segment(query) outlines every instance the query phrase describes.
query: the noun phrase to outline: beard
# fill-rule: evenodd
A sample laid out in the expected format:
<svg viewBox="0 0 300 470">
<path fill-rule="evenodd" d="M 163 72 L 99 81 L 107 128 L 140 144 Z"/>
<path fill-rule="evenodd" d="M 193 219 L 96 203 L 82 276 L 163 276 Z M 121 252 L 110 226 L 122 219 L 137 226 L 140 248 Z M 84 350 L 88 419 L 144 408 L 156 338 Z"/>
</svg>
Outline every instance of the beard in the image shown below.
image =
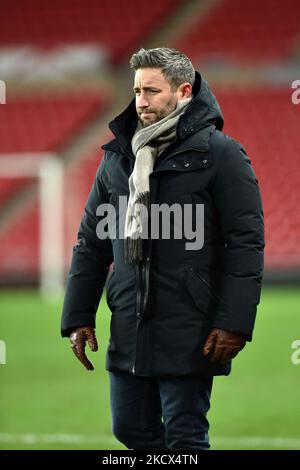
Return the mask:
<svg viewBox="0 0 300 470">
<path fill-rule="evenodd" d="M 150 109 L 144 112 L 142 111 L 138 112 L 138 116 L 139 120 L 143 127 L 147 127 L 157 122 L 158 122 L 173 112 L 176 108 L 177 104 L 177 99 L 174 103 L 173 99 L 172 101 L 168 102 L 166 106 L 162 109 L 157 111 L 158 110 L 152 110 Z M 142 113 L 145 116 L 150 115 L 147 117 L 141 117 Z"/>
</svg>

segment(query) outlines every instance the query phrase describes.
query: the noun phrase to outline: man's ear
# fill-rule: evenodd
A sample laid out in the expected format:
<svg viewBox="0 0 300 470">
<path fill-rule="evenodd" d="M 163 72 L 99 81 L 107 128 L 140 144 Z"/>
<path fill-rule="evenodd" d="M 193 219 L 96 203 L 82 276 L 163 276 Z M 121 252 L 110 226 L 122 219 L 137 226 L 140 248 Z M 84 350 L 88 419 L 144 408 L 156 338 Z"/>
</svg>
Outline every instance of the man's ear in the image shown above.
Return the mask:
<svg viewBox="0 0 300 470">
<path fill-rule="evenodd" d="M 178 88 L 176 92 L 177 98 L 181 100 L 184 99 L 191 98 L 192 96 L 192 86 L 190 83 L 186 82 L 184 83 L 182 83 Z"/>
</svg>

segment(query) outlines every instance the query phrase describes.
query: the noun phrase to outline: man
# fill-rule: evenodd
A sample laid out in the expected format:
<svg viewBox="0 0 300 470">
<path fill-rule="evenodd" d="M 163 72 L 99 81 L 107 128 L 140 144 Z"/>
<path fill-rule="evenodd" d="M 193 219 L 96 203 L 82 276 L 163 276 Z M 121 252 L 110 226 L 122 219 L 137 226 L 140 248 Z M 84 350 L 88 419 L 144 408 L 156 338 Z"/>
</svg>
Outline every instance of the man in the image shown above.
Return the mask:
<svg viewBox="0 0 300 470">
<path fill-rule="evenodd" d="M 263 215 L 258 184 L 245 151 L 241 145 L 221 132 L 223 119 L 218 103 L 205 82 L 185 55 L 173 49 L 159 48 L 150 50 L 142 49 L 131 57 L 131 67 L 135 70 L 134 85 L 135 100 L 109 126 L 116 137 L 103 147 L 105 152 L 89 197 L 79 231 L 78 244 L 75 248 L 67 288 L 62 320 L 62 335 L 70 336 L 73 352 L 89 371 L 94 368 L 83 351 L 87 341 L 92 351 L 96 351 L 95 316 L 110 265 L 115 264 L 107 286 L 107 301 L 111 311 L 111 332 L 107 355 L 107 368 L 110 376 L 111 408 L 114 434 L 127 447 L 133 449 L 209 449 L 207 412 L 209 408 L 213 376 L 230 374 L 231 361 L 252 337 L 257 305 L 259 301 L 263 264 Z M 176 204 L 184 218 L 188 208 L 195 236 L 204 229 L 203 244 L 188 244 L 186 234 L 174 236 L 179 224 L 178 216 L 156 221 L 151 210 L 156 205 L 172 208 Z M 124 220 L 123 235 L 109 238 L 100 235 L 99 224 L 107 223 L 101 206 L 111 203 L 116 213 L 115 227 L 117 234 Z M 205 208 L 201 229 L 197 215 L 197 209 Z M 121 196 L 128 196 L 128 203 L 122 211 Z M 163 236 L 166 222 L 171 235 Z"/>
</svg>

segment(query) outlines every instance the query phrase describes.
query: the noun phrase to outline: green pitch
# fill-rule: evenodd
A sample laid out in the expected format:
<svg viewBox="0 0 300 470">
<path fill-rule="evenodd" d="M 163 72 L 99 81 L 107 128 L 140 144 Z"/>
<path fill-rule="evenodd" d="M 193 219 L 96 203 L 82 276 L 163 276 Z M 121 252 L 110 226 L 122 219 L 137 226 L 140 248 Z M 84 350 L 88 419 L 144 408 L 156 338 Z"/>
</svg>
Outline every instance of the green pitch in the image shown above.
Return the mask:
<svg viewBox="0 0 300 470">
<path fill-rule="evenodd" d="M 6 365 L 0 365 L 0 449 L 123 449 L 112 434 L 110 421 L 108 381 L 104 367 L 110 315 L 103 299 L 98 313 L 97 332 L 99 343 L 99 353 L 88 353 L 95 367 L 95 372 L 87 372 L 75 358 L 66 339 L 61 339 L 59 333 L 61 301 L 42 301 L 36 292 L 6 291 L 0 293 L 0 339 L 6 343 Z M 264 289 L 259 310 L 253 342 L 234 360 L 232 376 L 216 378 L 212 398 L 212 406 L 209 415 L 211 426 L 211 444 L 214 449 L 300 449 L 299 418 L 300 365 L 293 365 L 291 360 L 293 340 L 300 339 L 300 293 L 295 289 Z"/>
</svg>

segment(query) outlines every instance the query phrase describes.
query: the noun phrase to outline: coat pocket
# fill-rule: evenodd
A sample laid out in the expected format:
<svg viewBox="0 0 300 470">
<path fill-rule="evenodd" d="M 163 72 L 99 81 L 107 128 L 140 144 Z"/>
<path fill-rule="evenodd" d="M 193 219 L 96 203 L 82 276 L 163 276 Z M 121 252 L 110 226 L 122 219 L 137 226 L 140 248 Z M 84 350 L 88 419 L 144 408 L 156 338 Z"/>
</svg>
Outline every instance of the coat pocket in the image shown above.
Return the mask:
<svg viewBox="0 0 300 470">
<path fill-rule="evenodd" d="M 200 273 L 193 268 L 195 267 L 189 266 L 186 271 L 184 279 L 186 287 L 197 309 L 201 311 L 204 315 L 210 318 L 214 316 L 219 299 L 218 295 L 214 292 L 213 288 L 210 283 L 206 278 L 204 274 Z"/>
</svg>

